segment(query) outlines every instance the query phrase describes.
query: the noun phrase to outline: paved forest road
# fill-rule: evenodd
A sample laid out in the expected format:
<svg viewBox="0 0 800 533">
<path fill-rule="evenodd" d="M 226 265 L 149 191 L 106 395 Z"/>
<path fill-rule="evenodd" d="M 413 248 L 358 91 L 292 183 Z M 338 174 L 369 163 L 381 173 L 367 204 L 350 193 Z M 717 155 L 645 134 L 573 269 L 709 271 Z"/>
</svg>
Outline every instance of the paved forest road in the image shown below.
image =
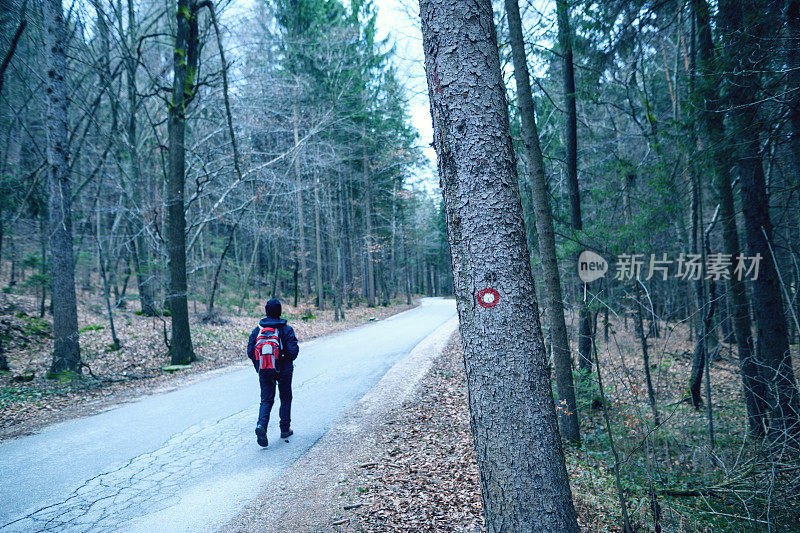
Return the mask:
<svg viewBox="0 0 800 533">
<path fill-rule="evenodd" d="M 100 414 L 55 425 L 38 434 L 0 444 L 0 531 L 211 531 L 225 523 L 314 444 L 347 408 L 364 395 L 390 368 L 424 338 L 456 314 L 454 300 L 424 299 L 420 307 L 385 320 L 302 344 L 293 379 L 292 425 L 295 433 L 289 444 L 280 439 L 277 427 L 277 405 L 273 408 L 268 434 L 270 445 L 265 450 L 257 446 L 253 431 L 257 415 L 258 383 L 252 367 L 231 371 L 170 392 L 147 397 Z"/>
</svg>

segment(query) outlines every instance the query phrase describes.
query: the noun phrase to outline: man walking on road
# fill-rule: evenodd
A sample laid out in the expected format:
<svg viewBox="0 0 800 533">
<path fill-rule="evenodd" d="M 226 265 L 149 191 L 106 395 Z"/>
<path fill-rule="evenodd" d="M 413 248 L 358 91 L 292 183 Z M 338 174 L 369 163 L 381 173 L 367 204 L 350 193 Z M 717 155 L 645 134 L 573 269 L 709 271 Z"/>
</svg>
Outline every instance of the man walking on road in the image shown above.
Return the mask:
<svg viewBox="0 0 800 533">
<path fill-rule="evenodd" d="M 265 448 L 268 444 L 266 433 L 271 409 L 274 403 L 276 383 L 278 388 L 280 400 L 279 410 L 281 438 L 287 438 L 293 434 L 290 425 L 290 415 L 292 396 L 291 384 L 293 369 L 293 361 L 297 358 L 299 351 L 298 343 L 293 328 L 287 324 L 286 320 L 280 318 L 282 309 L 280 301 L 273 298 L 268 301 L 265 307 L 266 315 L 250 335 L 247 347 L 247 353 L 259 375 L 261 399 L 257 424 L 255 431 L 258 444 Z"/>
</svg>

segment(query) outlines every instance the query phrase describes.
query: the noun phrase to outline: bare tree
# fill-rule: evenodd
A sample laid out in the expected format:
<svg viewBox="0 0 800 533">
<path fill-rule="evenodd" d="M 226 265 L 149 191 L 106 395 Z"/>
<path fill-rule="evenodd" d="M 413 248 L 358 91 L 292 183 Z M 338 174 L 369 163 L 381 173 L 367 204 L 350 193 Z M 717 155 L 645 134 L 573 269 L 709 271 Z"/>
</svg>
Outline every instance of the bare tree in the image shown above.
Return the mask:
<svg viewBox="0 0 800 533">
<path fill-rule="evenodd" d="M 43 5 L 45 43 L 47 66 L 46 84 L 47 100 L 47 152 L 49 196 L 49 243 L 51 254 L 52 295 L 54 326 L 54 343 L 53 360 L 50 373 L 80 372 L 81 366 L 75 289 L 72 232 L 72 197 L 70 181 L 68 105 L 67 68 L 66 49 L 68 39 L 61 2 L 57 0 L 44 0 Z"/>
<path fill-rule="evenodd" d="M 185 207 L 184 197 L 186 157 L 185 142 L 186 110 L 196 93 L 199 48 L 198 25 L 198 6 L 194 0 L 178 0 L 176 13 L 177 25 L 173 62 L 173 84 L 171 98 L 168 108 L 169 152 L 169 171 L 167 183 L 167 233 L 166 238 L 169 261 L 169 273 L 170 277 L 168 301 L 172 320 L 172 334 L 170 346 L 172 364 L 185 364 L 195 360 L 189 325 L 187 294 L 186 260 Z"/>
</svg>

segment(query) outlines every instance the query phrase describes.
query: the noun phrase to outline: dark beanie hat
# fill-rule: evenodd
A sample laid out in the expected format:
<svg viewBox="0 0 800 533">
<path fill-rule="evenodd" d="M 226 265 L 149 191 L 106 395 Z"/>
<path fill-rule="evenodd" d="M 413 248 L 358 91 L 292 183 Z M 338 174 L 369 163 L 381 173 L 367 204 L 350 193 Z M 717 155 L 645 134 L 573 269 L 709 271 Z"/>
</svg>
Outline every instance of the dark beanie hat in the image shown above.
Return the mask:
<svg viewBox="0 0 800 533">
<path fill-rule="evenodd" d="M 273 298 L 268 301 L 265 306 L 266 315 L 270 318 L 280 318 L 282 310 L 280 300 Z"/>
</svg>

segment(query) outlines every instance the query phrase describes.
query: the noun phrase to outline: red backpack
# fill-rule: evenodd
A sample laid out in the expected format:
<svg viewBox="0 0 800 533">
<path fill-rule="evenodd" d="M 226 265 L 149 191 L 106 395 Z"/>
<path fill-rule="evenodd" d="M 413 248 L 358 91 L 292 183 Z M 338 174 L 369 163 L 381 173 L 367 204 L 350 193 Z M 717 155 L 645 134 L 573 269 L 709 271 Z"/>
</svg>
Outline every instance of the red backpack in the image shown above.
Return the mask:
<svg viewBox="0 0 800 533">
<path fill-rule="evenodd" d="M 278 327 L 265 327 L 261 329 L 256 340 L 254 354 L 260 370 L 268 369 L 277 370 L 277 366 L 281 353 L 281 344 Z"/>
</svg>

